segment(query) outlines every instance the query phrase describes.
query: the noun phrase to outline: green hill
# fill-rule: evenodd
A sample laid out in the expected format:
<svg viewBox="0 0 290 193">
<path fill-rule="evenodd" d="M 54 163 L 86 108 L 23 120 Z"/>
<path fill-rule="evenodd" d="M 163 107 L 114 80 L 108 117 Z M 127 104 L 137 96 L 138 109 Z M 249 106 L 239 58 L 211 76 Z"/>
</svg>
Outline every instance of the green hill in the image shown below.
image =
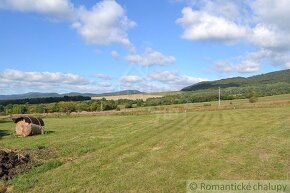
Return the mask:
<svg viewBox="0 0 290 193">
<path fill-rule="evenodd" d="M 264 85 L 268 85 L 280 83 L 285 83 L 290 84 L 290 70 L 283 70 L 281 71 L 277 71 L 269 73 L 258 75 L 252 76 L 247 78 L 241 77 L 237 77 L 224 79 L 213 81 L 209 81 L 201 82 L 184 88 L 180 91 L 193 91 L 209 89 L 216 89 L 219 87 L 223 88 L 236 87 L 260 86 Z"/>
</svg>

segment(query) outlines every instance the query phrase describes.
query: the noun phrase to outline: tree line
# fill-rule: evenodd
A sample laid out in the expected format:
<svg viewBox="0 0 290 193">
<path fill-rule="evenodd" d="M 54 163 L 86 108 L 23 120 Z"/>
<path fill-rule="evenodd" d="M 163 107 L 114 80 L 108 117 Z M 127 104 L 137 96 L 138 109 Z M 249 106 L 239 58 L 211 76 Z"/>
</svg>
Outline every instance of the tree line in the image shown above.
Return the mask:
<svg viewBox="0 0 290 193">
<path fill-rule="evenodd" d="M 91 100 L 91 97 L 81 96 L 65 96 L 63 97 L 55 97 L 37 98 L 30 98 L 24 99 L 6 100 L 0 100 L 0 105 L 5 105 L 3 106 L 10 104 L 36 104 L 47 103 L 51 103 L 63 101 L 84 101 Z"/>
<path fill-rule="evenodd" d="M 209 90 L 193 91 L 189 91 L 178 94 L 165 96 L 158 98 L 150 98 L 145 101 L 140 99 L 135 100 L 121 99 L 116 101 L 112 100 L 106 100 L 105 98 L 98 100 L 90 100 L 86 97 L 64 97 L 65 101 L 49 102 L 45 102 L 49 99 L 32 99 L 28 102 L 24 103 L 27 100 L 16 100 L 21 104 L 9 103 L 10 104 L 0 103 L 0 114 L 19 114 L 42 113 L 50 113 L 59 112 L 66 113 L 88 111 L 86 112 L 115 110 L 119 110 L 122 108 L 132 108 L 146 106 L 151 106 L 166 105 L 177 104 L 192 103 L 216 101 L 218 100 L 218 89 L 207 89 Z M 226 88 L 222 89 L 221 100 L 227 100 L 252 98 L 290 93 L 290 85 L 286 83 L 276 83 L 278 84 L 263 85 L 259 86 L 239 87 Z M 83 101 L 72 101 L 80 98 Z"/>
</svg>

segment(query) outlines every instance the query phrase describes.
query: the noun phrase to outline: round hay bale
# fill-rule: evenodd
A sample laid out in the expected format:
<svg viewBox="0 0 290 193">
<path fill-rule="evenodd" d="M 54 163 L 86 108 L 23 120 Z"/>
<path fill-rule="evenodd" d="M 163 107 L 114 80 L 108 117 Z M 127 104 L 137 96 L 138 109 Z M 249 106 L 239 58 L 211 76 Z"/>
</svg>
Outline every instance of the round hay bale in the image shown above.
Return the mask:
<svg viewBox="0 0 290 193">
<path fill-rule="evenodd" d="M 25 137 L 30 135 L 43 134 L 44 134 L 44 123 L 42 119 L 33 117 L 31 116 L 22 116 L 18 117 L 12 117 L 12 119 L 16 124 L 16 135 L 20 135 Z"/>
<path fill-rule="evenodd" d="M 31 132 L 30 136 L 31 135 L 44 134 L 44 130 L 42 126 L 37 125 L 33 124 L 30 124 Z"/>
<path fill-rule="evenodd" d="M 30 124 L 24 121 L 20 121 L 16 123 L 16 135 L 20 135 L 25 137 L 30 135 L 31 131 L 31 127 Z"/>
<path fill-rule="evenodd" d="M 37 125 L 25 122 L 26 121 L 19 121 L 18 123 L 17 121 L 16 128 L 16 135 L 19 135 L 24 137 L 32 135 L 43 134 L 44 134 L 44 130 L 42 126 Z"/>
</svg>

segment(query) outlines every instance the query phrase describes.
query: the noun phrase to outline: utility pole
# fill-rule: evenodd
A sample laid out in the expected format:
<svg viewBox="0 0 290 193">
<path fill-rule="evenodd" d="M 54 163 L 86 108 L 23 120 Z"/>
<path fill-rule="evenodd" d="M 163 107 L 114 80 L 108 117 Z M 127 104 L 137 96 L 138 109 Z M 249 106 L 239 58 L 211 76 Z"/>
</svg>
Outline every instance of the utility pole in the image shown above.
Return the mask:
<svg viewBox="0 0 290 193">
<path fill-rule="evenodd" d="M 221 90 L 219 86 L 219 108 L 221 104 Z"/>
</svg>

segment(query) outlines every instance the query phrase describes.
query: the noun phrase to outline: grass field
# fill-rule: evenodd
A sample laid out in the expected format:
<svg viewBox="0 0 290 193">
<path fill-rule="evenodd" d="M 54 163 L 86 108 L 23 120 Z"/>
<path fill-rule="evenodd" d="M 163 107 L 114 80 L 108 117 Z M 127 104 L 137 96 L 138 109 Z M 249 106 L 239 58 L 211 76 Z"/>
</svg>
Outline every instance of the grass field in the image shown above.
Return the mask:
<svg viewBox="0 0 290 193">
<path fill-rule="evenodd" d="M 186 192 L 185 181 L 191 179 L 239 179 L 246 180 L 261 179 L 265 180 L 274 179 L 290 179 L 290 98 L 288 94 L 283 96 L 261 98 L 256 105 L 260 107 L 265 104 L 264 108 L 255 108 L 255 106 L 247 106 L 247 100 L 233 101 L 239 108 L 214 109 L 215 103 L 201 111 L 197 110 L 190 112 L 174 112 L 134 115 L 105 115 L 55 118 L 44 118 L 48 134 L 24 138 L 14 137 L 14 124 L 10 122 L 0 122 L 0 147 L 13 149 L 24 148 L 35 148 L 43 146 L 50 152 L 42 165 L 33 168 L 29 173 L 21 175 L 9 182 L 9 192 L 18 192 L 119 192 Z M 204 104 L 187 104 L 188 109 L 198 107 L 204 107 Z M 229 101 L 225 101 L 223 105 L 228 105 Z M 283 105 L 279 105 L 282 100 Z"/>
<path fill-rule="evenodd" d="M 108 96 L 101 96 L 91 97 L 91 99 L 96 100 L 103 99 L 101 98 L 106 98 L 108 100 L 117 100 L 122 99 L 135 100 L 139 99 L 146 100 L 149 98 L 159 98 L 163 96 L 164 95 L 154 94 L 131 94 L 129 95 L 124 95 Z"/>
</svg>

